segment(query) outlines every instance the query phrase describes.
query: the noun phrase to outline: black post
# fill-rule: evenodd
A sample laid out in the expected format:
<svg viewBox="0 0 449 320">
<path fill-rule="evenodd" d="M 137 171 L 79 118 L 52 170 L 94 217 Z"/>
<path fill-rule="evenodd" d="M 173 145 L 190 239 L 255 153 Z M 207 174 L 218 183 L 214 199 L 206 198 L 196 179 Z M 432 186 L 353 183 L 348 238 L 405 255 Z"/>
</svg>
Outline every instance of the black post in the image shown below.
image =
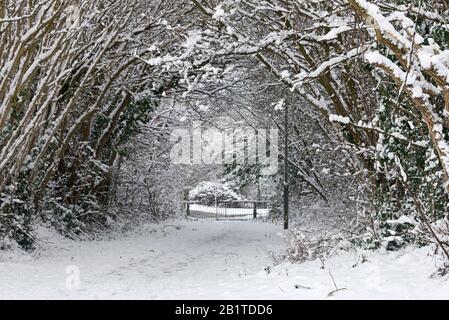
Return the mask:
<svg viewBox="0 0 449 320">
<path fill-rule="evenodd" d="M 187 212 L 187 216 L 190 216 L 190 204 L 188 201 L 186 205 L 187 205 L 186 209 L 187 207 L 187 211 L 185 212 Z"/>
<path fill-rule="evenodd" d="M 284 105 L 285 110 L 284 114 L 285 118 L 284 119 L 284 184 L 284 192 L 283 196 L 284 204 L 284 229 L 288 229 L 289 223 L 289 195 L 288 172 L 288 107 L 286 102 Z"/>
<path fill-rule="evenodd" d="M 256 219 L 257 217 L 257 202 L 254 202 L 253 205 L 253 219 Z"/>
</svg>

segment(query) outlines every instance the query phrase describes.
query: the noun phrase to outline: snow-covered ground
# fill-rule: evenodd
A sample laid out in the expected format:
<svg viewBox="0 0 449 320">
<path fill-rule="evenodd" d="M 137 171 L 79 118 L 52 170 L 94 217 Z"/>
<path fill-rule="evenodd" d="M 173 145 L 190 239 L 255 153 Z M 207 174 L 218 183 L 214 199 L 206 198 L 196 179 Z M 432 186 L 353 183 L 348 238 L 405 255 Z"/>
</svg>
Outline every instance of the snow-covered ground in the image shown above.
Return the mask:
<svg viewBox="0 0 449 320">
<path fill-rule="evenodd" d="M 164 226 L 149 226 L 137 235 L 131 235 L 111 240 L 77 242 L 56 238 L 50 233 L 43 245 L 47 250 L 42 249 L 32 256 L 14 253 L 0 253 L 0 299 L 15 298 L 98 299 L 138 298 L 156 299 L 322 299 L 449 298 L 449 281 L 444 278 L 429 278 L 435 268 L 435 258 L 429 255 L 429 248 L 413 249 L 392 253 L 370 252 L 347 252 L 341 253 L 325 262 L 315 261 L 295 265 L 284 263 L 274 267 L 270 252 L 279 252 L 283 246 L 280 226 L 262 222 L 248 221 L 226 221 L 205 220 L 168 223 Z M 328 296 L 335 288 L 332 277 L 340 291 Z M 78 289 L 75 280 L 78 271 L 80 280 Z"/>
</svg>

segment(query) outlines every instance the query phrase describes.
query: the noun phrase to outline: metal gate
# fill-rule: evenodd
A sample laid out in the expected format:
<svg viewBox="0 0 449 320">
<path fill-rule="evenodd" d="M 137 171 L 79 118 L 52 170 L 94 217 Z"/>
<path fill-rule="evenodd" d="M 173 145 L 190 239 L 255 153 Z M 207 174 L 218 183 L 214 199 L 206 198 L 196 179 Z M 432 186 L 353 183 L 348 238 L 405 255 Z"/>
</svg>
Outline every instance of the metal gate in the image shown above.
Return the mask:
<svg viewBox="0 0 449 320">
<path fill-rule="evenodd" d="M 259 217 L 266 217 L 269 212 L 268 201 L 256 201 L 246 200 L 244 201 L 220 201 L 209 203 L 202 201 L 188 201 L 184 202 L 184 209 L 187 216 L 191 217 L 202 218 L 225 219 L 231 219 L 244 220 L 255 219 Z"/>
</svg>

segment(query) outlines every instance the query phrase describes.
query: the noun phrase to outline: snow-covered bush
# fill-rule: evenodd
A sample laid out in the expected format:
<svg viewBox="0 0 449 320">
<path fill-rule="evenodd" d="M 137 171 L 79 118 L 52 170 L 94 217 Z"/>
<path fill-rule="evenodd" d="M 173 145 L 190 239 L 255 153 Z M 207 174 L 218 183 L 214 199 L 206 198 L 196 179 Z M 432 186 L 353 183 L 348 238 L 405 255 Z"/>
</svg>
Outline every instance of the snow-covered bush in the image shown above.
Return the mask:
<svg viewBox="0 0 449 320">
<path fill-rule="evenodd" d="M 232 190 L 226 183 L 214 182 L 208 181 L 204 181 L 199 183 L 196 187 L 189 192 L 189 200 L 194 201 L 200 201 L 210 205 L 217 201 L 240 201 L 246 199 L 241 195 Z"/>
<path fill-rule="evenodd" d="M 162 151 L 166 148 L 166 136 L 162 135 L 157 139 L 151 140 L 151 132 L 145 131 L 132 139 L 127 148 L 128 155 L 124 158 L 120 169 L 115 178 L 115 196 L 110 208 L 116 211 L 118 220 L 124 220 L 127 224 L 136 225 L 144 221 L 160 221 L 169 217 L 174 217 L 181 213 L 181 202 L 184 185 L 182 172 L 180 172 L 180 168 L 170 164 L 170 160 L 167 154 Z M 158 159 L 152 159 L 153 153 L 160 153 Z"/>
</svg>

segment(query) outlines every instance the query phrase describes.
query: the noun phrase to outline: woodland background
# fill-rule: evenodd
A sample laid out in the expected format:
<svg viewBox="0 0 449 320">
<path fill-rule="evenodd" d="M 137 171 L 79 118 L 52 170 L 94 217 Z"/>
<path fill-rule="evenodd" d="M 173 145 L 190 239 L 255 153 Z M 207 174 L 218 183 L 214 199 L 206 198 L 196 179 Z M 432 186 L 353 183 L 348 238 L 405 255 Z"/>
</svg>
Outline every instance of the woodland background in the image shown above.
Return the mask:
<svg viewBox="0 0 449 320">
<path fill-rule="evenodd" d="M 281 208 L 282 174 L 262 178 L 256 165 L 194 166 L 173 165 L 170 161 L 170 133 L 177 128 L 190 128 L 195 121 L 220 128 L 238 124 L 261 128 L 278 127 L 281 140 L 288 133 L 291 210 L 302 228 L 309 219 L 320 233 L 320 238 L 305 239 L 299 231 L 292 231 L 289 257 L 293 260 L 302 260 L 325 251 L 329 243 L 344 240 L 365 247 L 394 249 L 408 243 L 421 244 L 433 243 L 448 259 L 449 241 L 448 199 L 449 187 L 449 4 L 443 0 L 332 0 L 169 0 L 3 0 L 0 4 L 0 233 L 2 249 L 14 243 L 31 250 L 35 242 L 33 227 L 37 224 L 50 225 L 68 238 L 95 237 L 99 232 L 149 219 L 160 220 L 182 215 L 181 205 L 186 193 L 203 180 L 218 179 L 244 195 L 269 199 L 273 206 Z M 284 133 L 283 112 L 288 107 L 289 130 Z M 279 219 L 282 213 L 274 209 L 271 219 Z"/>
</svg>

